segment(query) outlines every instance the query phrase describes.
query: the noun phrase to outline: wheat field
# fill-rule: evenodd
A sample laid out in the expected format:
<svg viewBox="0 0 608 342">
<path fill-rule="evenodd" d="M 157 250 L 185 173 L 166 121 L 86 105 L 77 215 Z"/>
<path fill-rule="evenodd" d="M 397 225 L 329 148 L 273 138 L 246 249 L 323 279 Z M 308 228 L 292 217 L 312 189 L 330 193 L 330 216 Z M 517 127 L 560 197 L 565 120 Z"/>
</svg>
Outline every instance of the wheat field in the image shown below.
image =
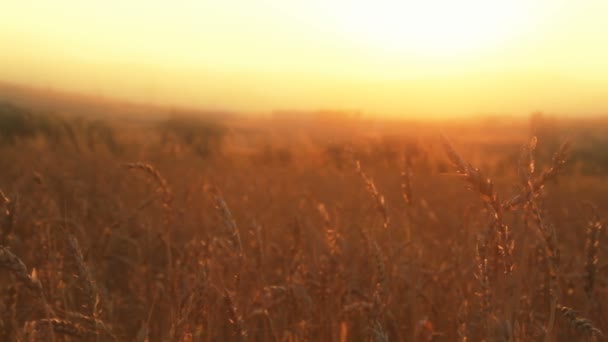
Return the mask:
<svg viewBox="0 0 608 342">
<path fill-rule="evenodd" d="M 604 135 L 608 122 L 552 118 L 541 114 L 508 122 L 497 118 L 428 123 L 369 119 L 325 113 L 306 119 L 171 115 L 155 118 L 48 113 L 3 103 L 0 130 L 0 308 L 1 341 L 602 341 L 608 331 L 608 276 L 605 226 L 608 200 Z"/>
</svg>

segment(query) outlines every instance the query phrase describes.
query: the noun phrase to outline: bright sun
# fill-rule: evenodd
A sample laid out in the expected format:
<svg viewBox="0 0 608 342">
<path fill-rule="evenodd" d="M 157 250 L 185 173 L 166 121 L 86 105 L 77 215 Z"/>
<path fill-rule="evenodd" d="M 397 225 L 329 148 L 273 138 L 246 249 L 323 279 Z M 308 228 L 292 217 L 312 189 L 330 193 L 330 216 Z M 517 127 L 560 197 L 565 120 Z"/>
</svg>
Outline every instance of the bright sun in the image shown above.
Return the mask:
<svg viewBox="0 0 608 342">
<path fill-rule="evenodd" d="M 331 15 L 332 25 L 336 25 L 340 33 L 350 40 L 365 47 L 401 54 L 408 53 L 423 57 L 454 57 L 473 54 L 498 47 L 530 28 L 530 18 L 532 10 L 527 2 L 515 0 L 503 1 L 481 0 L 420 0 L 416 1 L 400 0 L 344 0 L 338 8 L 333 5 L 324 6 L 325 13 Z"/>
</svg>

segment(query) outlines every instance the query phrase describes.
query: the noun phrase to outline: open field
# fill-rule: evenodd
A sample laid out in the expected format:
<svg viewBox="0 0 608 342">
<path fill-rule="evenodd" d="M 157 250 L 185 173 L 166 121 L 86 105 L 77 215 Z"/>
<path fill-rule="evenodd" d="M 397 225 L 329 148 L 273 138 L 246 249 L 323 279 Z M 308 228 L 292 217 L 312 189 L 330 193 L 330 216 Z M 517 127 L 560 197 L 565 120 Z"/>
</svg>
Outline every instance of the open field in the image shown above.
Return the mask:
<svg viewBox="0 0 608 342">
<path fill-rule="evenodd" d="M 608 331 L 608 257 L 604 225 L 608 216 L 608 120 L 560 118 L 539 114 L 512 120 L 498 117 L 439 122 L 389 121 L 336 112 L 258 117 L 195 113 L 131 106 L 99 106 L 97 111 L 85 113 L 86 103 L 68 107 L 40 101 L 35 107 L 4 101 L 0 104 L 0 246 L 0 340 L 173 341 L 565 341 L 602 340 Z M 156 111 L 154 116 L 144 118 L 145 110 Z"/>
</svg>

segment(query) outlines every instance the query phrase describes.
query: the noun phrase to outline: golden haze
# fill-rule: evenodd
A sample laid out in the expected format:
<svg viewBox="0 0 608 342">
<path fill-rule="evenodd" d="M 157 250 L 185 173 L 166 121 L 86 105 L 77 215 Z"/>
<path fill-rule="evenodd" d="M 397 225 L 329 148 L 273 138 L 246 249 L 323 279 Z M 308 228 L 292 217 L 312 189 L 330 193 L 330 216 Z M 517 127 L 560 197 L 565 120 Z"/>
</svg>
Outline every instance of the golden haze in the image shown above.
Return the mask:
<svg viewBox="0 0 608 342">
<path fill-rule="evenodd" d="M 49 87 L 145 102 L 258 112 L 276 109 L 355 108 L 371 114 L 452 116 L 481 113 L 525 114 L 538 109 L 563 114 L 602 114 L 606 109 L 608 69 L 608 4 L 603 1 L 459 1 L 457 5 L 450 1 L 311 1 L 303 2 L 270 0 L 258 1 L 115 1 L 93 2 L 61 0 L 57 1 L 5 1 L 0 6 L 0 78 L 4 81 L 41 87 Z"/>
</svg>

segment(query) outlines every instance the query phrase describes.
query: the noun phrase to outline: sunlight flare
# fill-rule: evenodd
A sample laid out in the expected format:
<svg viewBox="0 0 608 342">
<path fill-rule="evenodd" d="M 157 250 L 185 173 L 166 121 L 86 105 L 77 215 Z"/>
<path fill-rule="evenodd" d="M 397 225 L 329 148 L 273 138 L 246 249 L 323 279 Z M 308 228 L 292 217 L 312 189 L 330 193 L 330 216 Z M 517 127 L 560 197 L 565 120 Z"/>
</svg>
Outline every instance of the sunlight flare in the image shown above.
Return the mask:
<svg viewBox="0 0 608 342">
<path fill-rule="evenodd" d="M 533 11 L 530 5 L 522 1 L 484 1 L 480 0 L 446 1 L 435 0 L 427 1 L 408 1 L 386 0 L 377 1 L 365 0 L 343 1 L 325 8 L 326 14 L 332 17 L 332 21 L 341 34 L 365 48 L 379 49 L 384 52 L 411 53 L 429 57 L 446 56 L 454 56 L 477 53 L 481 51 L 495 48 L 524 33 L 533 27 L 530 17 Z"/>
</svg>

